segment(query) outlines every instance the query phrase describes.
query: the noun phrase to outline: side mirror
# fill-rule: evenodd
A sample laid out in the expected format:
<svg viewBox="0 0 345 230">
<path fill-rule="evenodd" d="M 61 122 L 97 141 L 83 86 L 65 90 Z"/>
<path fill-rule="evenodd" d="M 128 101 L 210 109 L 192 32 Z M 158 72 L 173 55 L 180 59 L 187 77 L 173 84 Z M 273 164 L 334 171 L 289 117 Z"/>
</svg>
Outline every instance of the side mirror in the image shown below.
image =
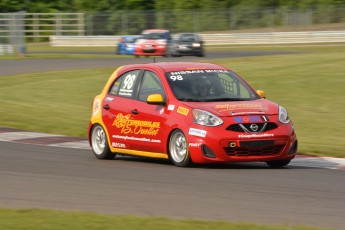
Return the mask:
<svg viewBox="0 0 345 230">
<path fill-rule="evenodd" d="M 147 99 L 147 103 L 150 104 L 160 105 L 164 105 L 165 103 L 163 96 L 160 94 L 152 94 L 148 96 Z"/>
<path fill-rule="evenodd" d="M 258 95 L 262 98 L 266 98 L 266 95 L 265 91 L 261 90 L 258 90 L 256 91 Z"/>
</svg>

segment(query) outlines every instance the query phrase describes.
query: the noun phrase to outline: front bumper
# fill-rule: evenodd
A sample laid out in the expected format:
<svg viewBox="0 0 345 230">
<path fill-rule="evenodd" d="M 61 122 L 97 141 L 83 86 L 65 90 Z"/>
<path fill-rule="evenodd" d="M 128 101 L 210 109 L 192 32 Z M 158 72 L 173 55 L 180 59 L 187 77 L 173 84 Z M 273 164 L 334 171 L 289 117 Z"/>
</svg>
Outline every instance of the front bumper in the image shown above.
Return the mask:
<svg viewBox="0 0 345 230">
<path fill-rule="evenodd" d="M 256 162 L 261 161 L 284 160 L 293 159 L 297 151 L 298 141 L 295 133 L 291 124 L 285 124 L 273 131 L 260 133 L 246 133 L 246 134 L 234 132 L 227 130 L 215 131 L 216 127 L 206 127 L 207 131 L 206 138 L 188 135 L 189 149 L 193 162 L 200 163 L 225 162 Z"/>
<path fill-rule="evenodd" d="M 150 48 L 145 49 L 142 47 L 136 47 L 134 53 L 137 56 L 162 56 L 166 55 L 166 46 L 153 46 Z"/>
</svg>

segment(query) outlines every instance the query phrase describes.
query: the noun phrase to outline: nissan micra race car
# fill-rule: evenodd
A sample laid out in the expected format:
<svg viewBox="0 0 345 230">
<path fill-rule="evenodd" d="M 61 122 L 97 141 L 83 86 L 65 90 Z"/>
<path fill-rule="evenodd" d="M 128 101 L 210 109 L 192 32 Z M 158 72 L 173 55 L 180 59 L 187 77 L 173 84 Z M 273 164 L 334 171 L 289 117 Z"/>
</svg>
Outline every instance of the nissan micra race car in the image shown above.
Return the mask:
<svg viewBox="0 0 345 230">
<path fill-rule="evenodd" d="M 88 129 L 90 145 L 96 157 L 100 159 L 113 159 L 117 154 L 169 159 L 177 166 L 185 167 L 195 163 L 244 162 L 266 162 L 269 167 L 284 167 L 295 157 L 298 143 L 294 128 L 286 110 L 281 106 L 266 99 L 263 91 L 256 91 L 243 79 L 233 71 L 225 67 L 209 63 L 181 62 L 161 63 L 137 64 L 119 67 L 109 78 L 101 93 L 94 98 L 92 106 L 92 114 Z"/>
</svg>

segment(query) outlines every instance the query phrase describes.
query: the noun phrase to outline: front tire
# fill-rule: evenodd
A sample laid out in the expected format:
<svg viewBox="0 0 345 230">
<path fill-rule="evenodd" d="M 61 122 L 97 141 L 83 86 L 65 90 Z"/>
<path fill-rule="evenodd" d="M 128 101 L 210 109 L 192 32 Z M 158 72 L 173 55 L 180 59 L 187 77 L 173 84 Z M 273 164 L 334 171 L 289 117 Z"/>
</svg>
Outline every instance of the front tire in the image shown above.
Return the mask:
<svg viewBox="0 0 345 230">
<path fill-rule="evenodd" d="M 265 162 L 269 167 L 274 168 L 280 168 L 285 166 L 289 164 L 291 160 L 276 160 L 274 161 L 269 161 Z"/>
<path fill-rule="evenodd" d="M 91 133 L 91 139 L 90 137 L 92 149 L 95 155 L 98 159 L 112 159 L 117 155 L 113 153 L 110 150 L 106 134 L 102 126 L 98 125 L 96 125 L 92 128 Z"/>
<path fill-rule="evenodd" d="M 174 130 L 170 137 L 169 144 L 169 154 L 170 158 L 174 165 L 181 167 L 185 167 L 189 166 L 193 163 L 192 162 L 189 151 L 188 144 L 187 140 L 184 134 L 181 130 Z"/>
</svg>

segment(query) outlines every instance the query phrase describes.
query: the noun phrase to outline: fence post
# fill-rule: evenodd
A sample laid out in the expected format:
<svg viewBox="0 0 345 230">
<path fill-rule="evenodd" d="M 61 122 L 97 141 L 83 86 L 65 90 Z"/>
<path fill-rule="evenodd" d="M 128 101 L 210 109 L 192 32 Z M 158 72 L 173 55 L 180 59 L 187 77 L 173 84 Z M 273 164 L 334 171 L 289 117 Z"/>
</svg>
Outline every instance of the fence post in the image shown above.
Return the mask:
<svg viewBox="0 0 345 230">
<path fill-rule="evenodd" d="M 230 28 L 230 30 L 236 30 L 236 12 L 232 9 L 230 9 L 229 12 Z"/>
<path fill-rule="evenodd" d="M 85 14 L 83 13 L 78 13 L 77 16 L 78 28 L 79 32 L 78 30 L 78 35 L 83 36 L 81 35 L 85 35 Z"/>
<path fill-rule="evenodd" d="M 39 33 L 40 35 L 39 28 L 39 24 L 40 20 L 39 19 L 39 15 L 37 14 L 33 14 L 33 30 L 34 28 L 33 35 L 34 36 L 33 39 L 36 43 L 37 42 L 39 41 Z"/>
<path fill-rule="evenodd" d="M 61 23 L 60 14 L 56 13 L 58 14 L 55 14 L 55 24 L 54 22 L 55 26 L 55 35 L 60 36 L 61 34 Z"/>
</svg>

